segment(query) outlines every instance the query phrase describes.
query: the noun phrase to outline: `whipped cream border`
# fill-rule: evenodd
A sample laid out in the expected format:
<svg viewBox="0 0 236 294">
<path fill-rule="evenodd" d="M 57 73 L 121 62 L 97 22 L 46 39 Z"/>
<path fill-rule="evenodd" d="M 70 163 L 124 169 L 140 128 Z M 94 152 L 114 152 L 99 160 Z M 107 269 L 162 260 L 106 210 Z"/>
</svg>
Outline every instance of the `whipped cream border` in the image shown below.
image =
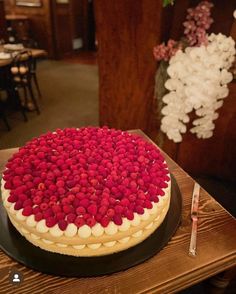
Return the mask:
<svg viewBox="0 0 236 294">
<path fill-rule="evenodd" d="M 75 245 L 59 243 L 60 242 L 53 242 L 49 240 L 40 237 L 27 231 L 10 217 L 13 224 L 24 237 L 35 245 L 49 251 L 78 256 L 91 256 L 109 254 L 113 252 L 117 252 L 121 250 L 124 250 L 141 242 L 144 234 L 147 237 L 157 228 L 160 226 L 166 215 L 170 206 L 167 205 L 162 208 L 159 215 L 148 225 L 142 229 L 131 235 L 127 237 L 120 239 L 102 243 L 84 244 Z M 170 197 L 168 199 L 168 205 L 170 203 Z M 89 249 L 93 249 L 88 253 Z"/>
<path fill-rule="evenodd" d="M 3 199 L 3 204 L 9 213 L 13 215 L 20 221 L 24 221 L 30 228 L 35 228 L 38 233 L 45 233 L 49 232 L 52 236 L 60 238 L 61 236 L 72 237 L 78 236 L 83 239 L 87 239 L 91 236 L 97 237 L 101 237 L 105 235 L 111 236 L 116 234 L 118 232 L 124 232 L 128 231 L 131 227 L 135 227 L 139 226 L 141 222 L 147 220 L 152 215 L 156 214 L 159 209 L 164 205 L 166 201 L 170 196 L 171 178 L 168 182 L 168 187 L 164 189 L 165 195 L 163 196 L 159 196 L 159 202 L 156 203 L 152 202 L 153 206 L 150 210 L 145 207 L 143 215 L 134 212 L 134 220 L 129 220 L 126 218 L 122 218 L 122 225 L 116 225 L 112 220 L 105 229 L 98 223 L 91 228 L 87 225 L 84 225 L 79 228 L 73 223 L 69 224 L 68 225 L 65 231 L 63 231 L 59 228 L 57 224 L 50 228 L 46 226 L 45 219 L 43 219 L 38 222 L 34 221 L 34 214 L 27 217 L 22 214 L 23 209 L 17 210 L 14 209 L 14 203 L 10 203 L 7 199 L 9 197 L 10 191 L 5 189 L 4 186 L 5 182 L 2 177 L 1 186 L 2 197 Z M 170 177 L 170 174 L 167 175 Z"/>
</svg>

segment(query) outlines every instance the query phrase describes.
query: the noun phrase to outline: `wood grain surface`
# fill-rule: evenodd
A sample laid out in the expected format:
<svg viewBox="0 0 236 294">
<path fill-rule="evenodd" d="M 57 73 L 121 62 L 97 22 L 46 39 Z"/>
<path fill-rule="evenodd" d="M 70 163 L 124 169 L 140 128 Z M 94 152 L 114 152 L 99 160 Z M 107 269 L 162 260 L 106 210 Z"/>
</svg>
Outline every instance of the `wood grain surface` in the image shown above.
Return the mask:
<svg viewBox="0 0 236 294">
<path fill-rule="evenodd" d="M 180 168 L 175 162 L 166 155 L 165 156 L 170 169 L 177 181 L 183 198 L 182 219 L 181 225 L 174 236 L 165 248 L 155 256 L 144 263 L 122 272 L 110 275 L 93 278 L 65 278 L 48 275 L 33 271 L 17 263 L 0 251 L 0 293 L 54 293 L 58 294 L 79 293 L 146 293 L 175 293 L 209 277 L 232 267 L 236 265 L 236 220 L 218 203 L 205 191 L 202 188 L 200 192 L 199 221 L 197 248 L 197 257 L 192 257 L 188 256 L 188 250 L 190 238 L 191 226 L 190 212 L 191 202 L 191 196 L 194 183 L 193 179 Z M 13 267 L 17 269 L 24 275 L 24 281 L 18 286 L 14 286 L 9 283 L 9 272 Z M 7 160 L 11 154 L 18 149 L 9 149 L 0 151 L 0 171 L 1 173 Z M 132 131 L 135 132 L 148 139 L 141 131 Z"/>
<path fill-rule="evenodd" d="M 154 89 L 154 79 L 156 68 L 156 63 L 152 53 L 154 46 L 161 41 L 161 26 L 163 9 L 161 0 L 142 0 L 134 2 L 133 0 L 123 1 L 110 1 L 94 0 L 95 7 L 96 32 L 98 44 L 99 86 L 99 97 L 100 125 L 107 125 L 114 128 L 126 130 L 136 128 L 146 131 L 148 128 L 150 117 L 152 110 L 152 104 Z"/>
</svg>

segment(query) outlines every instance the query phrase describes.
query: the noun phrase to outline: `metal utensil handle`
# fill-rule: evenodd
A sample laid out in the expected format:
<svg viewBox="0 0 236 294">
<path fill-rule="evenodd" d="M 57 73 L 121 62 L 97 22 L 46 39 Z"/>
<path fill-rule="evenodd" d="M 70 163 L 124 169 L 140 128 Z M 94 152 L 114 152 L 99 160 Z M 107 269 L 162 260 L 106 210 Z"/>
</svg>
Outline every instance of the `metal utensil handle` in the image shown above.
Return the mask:
<svg viewBox="0 0 236 294">
<path fill-rule="evenodd" d="M 192 229 L 190 242 L 189 253 L 190 256 L 196 256 L 196 249 L 197 233 L 197 219 L 194 219 L 192 222 Z"/>
</svg>

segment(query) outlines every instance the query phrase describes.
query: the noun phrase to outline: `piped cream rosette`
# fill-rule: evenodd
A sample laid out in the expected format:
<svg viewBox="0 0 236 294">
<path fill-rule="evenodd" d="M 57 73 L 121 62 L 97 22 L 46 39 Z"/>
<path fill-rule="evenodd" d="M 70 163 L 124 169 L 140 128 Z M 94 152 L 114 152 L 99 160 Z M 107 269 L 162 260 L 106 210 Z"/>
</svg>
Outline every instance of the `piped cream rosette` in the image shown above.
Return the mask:
<svg viewBox="0 0 236 294">
<path fill-rule="evenodd" d="M 165 196 L 159 196 L 159 203 L 153 203 L 153 207 L 150 209 L 145 208 L 145 212 L 142 215 L 135 213 L 132 222 L 124 217 L 123 220 L 122 225 L 117 225 L 111 221 L 105 229 L 98 223 L 91 228 L 89 226 L 85 225 L 79 228 L 74 224 L 72 223 L 68 225 L 65 231 L 62 231 L 57 224 L 51 228 L 46 227 L 45 220 L 43 220 L 36 222 L 33 214 L 27 217 L 22 214 L 22 209 L 18 210 L 14 210 L 14 203 L 8 202 L 9 191 L 4 188 L 4 181 L 3 179 L 1 187 L 3 204 L 13 225 L 28 241 L 45 250 L 62 254 L 77 256 L 97 256 L 110 254 L 124 250 L 136 245 L 144 240 L 154 232 L 162 223 L 168 211 L 170 203 L 171 185 L 171 180 L 169 181 L 168 186 L 165 190 Z"/>
</svg>

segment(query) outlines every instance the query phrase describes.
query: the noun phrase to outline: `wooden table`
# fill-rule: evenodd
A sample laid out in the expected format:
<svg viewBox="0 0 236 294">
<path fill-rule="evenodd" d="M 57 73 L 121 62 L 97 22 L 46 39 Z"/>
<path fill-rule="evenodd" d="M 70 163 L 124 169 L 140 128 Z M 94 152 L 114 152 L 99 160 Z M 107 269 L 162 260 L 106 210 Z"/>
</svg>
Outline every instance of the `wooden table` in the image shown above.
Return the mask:
<svg viewBox="0 0 236 294">
<path fill-rule="evenodd" d="M 68 293 L 144 293 L 175 293 L 201 281 L 218 273 L 231 268 L 236 265 L 236 220 L 218 203 L 205 191 L 201 189 L 200 195 L 199 222 L 197 248 L 198 254 L 196 258 L 188 256 L 191 227 L 190 213 L 192 189 L 195 181 L 178 166 L 175 162 L 165 155 L 170 170 L 177 180 L 183 198 L 182 221 L 175 235 L 164 249 L 151 259 L 139 265 L 125 271 L 110 275 L 93 278 L 65 278 L 47 275 L 29 269 L 15 262 L 1 251 L 0 254 L 0 293 L 2 293 L 1 289 L 4 289 L 4 293 L 51 293 L 55 294 Z M 13 266 L 24 274 L 24 282 L 19 286 L 14 286 L 9 283 L 8 276 L 9 271 Z M 2 172 L 4 165 L 9 157 L 17 149 L 0 150 L 0 172 Z M 140 130 L 133 131 L 148 139 Z"/>
<path fill-rule="evenodd" d="M 32 54 L 33 57 L 36 58 L 43 57 L 47 55 L 47 52 L 45 50 L 41 49 L 24 48 L 23 50 L 25 51 L 26 50 L 30 50 Z M 0 67 L 3 67 L 8 65 L 12 63 L 13 58 L 8 58 L 10 59 L 0 59 Z M 0 46 L 0 52 L 3 52 L 4 50 L 3 46 L 1 44 Z"/>
</svg>

